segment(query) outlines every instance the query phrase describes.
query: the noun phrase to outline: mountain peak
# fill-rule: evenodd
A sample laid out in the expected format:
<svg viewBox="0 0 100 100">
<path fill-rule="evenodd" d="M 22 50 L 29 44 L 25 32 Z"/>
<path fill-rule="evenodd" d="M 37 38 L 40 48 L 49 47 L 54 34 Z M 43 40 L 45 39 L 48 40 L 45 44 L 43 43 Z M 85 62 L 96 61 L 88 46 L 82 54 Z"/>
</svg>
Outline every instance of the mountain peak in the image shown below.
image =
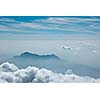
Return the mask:
<svg viewBox="0 0 100 100">
<path fill-rule="evenodd" d="M 20 55 L 29 54 L 33 54 L 29 52 L 24 52 Z"/>
<path fill-rule="evenodd" d="M 41 55 L 28 52 L 23 52 L 25 53 L 21 53 L 19 56 L 15 56 L 15 59 L 17 57 L 30 58 L 40 58 L 45 59 L 43 58 L 50 59 L 48 58 L 60 59 L 59 57 L 54 54 Z"/>
<path fill-rule="evenodd" d="M 29 52 L 24 52 L 23 54 L 22 52 L 20 56 L 29 56 L 36 55 L 38 54 L 33 54 Z"/>
</svg>

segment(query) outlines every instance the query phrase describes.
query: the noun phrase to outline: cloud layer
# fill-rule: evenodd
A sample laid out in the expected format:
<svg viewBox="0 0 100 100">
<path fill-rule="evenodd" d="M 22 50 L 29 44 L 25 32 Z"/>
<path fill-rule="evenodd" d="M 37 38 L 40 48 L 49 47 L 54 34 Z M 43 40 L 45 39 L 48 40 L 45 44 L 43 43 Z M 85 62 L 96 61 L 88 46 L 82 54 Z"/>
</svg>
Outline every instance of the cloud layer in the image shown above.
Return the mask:
<svg viewBox="0 0 100 100">
<path fill-rule="evenodd" d="M 24 21 L 21 16 L 20 19 L 22 19 L 22 20 L 19 21 L 19 20 L 14 19 L 14 17 L 9 18 L 3 17 L 5 18 L 1 17 L 0 18 L 0 32 L 3 33 L 7 34 L 8 33 L 17 34 L 21 33 L 19 34 L 41 34 L 39 33 L 44 34 L 52 34 L 50 35 L 58 34 L 62 34 L 67 35 L 65 34 L 71 35 L 69 34 L 77 35 L 75 34 L 79 35 L 83 35 L 88 36 L 88 35 L 93 36 L 91 35 L 96 36 L 100 36 L 99 34 L 100 32 L 100 18 L 98 17 L 76 17 L 78 16 L 70 17 L 67 16 L 63 17 L 51 17 L 49 16 L 46 18 L 37 19 L 36 17 L 33 17 L 33 20 L 30 21 L 30 18 L 29 20 L 25 20 Z M 23 18 L 25 19 L 27 17 Z"/>
<path fill-rule="evenodd" d="M 50 70 L 44 69 L 45 68 L 40 69 L 36 67 L 33 66 L 33 67 L 30 66 L 25 69 L 18 69 L 17 66 L 13 65 L 15 64 L 11 64 L 7 62 L 0 65 L 0 83 L 81 83 L 79 82 L 83 83 L 81 82 L 86 83 L 95 83 L 100 82 L 100 79 L 96 79 L 86 76 L 82 77 L 72 73 L 72 71 L 70 69 L 66 71 L 66 73 L 65 74 L 57 73 L 54 72 Z"/>
</svg>

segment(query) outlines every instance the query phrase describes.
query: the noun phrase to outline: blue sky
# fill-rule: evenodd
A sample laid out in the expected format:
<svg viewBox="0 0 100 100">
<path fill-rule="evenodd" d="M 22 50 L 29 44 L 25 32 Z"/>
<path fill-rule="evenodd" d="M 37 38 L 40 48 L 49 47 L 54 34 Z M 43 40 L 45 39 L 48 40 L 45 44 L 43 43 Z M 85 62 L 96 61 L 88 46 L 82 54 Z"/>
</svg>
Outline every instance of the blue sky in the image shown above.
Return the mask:
<svg viewBox="0 0 100 100">
<path fill-rule="evenodd" d="M 66 39 L 70 38 L 74 39 L 79 38 L 79 39 L 83 38 L 87 39 L 100 38 L 100 17 L 98 16 L 0 16 L 0 39 Z"/>
</svg>

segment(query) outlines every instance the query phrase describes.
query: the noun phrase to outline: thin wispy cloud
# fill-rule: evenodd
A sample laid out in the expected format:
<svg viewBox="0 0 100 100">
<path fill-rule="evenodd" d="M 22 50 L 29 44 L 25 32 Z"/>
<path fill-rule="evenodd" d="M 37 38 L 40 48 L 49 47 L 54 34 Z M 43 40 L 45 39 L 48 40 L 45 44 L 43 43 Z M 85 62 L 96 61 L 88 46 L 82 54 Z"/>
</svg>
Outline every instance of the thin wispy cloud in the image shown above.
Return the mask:
<svg viewBox="0 0 100 100">
<path fill-rule="evenodd" d="M 55 23 L 59 24 L 57 23 L 61 24 L 65 24 L 73 22 L 82 22 L 80 23 L 84 22 L 88 23 L 89 22 L 97 22 L 95 21 L 100 22 L 100 19 L 98 18 L 93 17 L 91 18 L 76 18 L 62 17 L 49 17 L 51 18 L 41 20 L 39 21 L 50 23 Z"/>
<path fill-rule="evenodd" d="M 19 21 L 12 17 L 11 18 L 7 18 L 3 17 L 5 18 L 0 18 L 0 31 L 3 32 L 10 32 L 14 34 L 18 34 L 15 32 L 21 32 L 25 33 L 23 32 L 30 34 L 28 33 L 32 34 L 36 32 L 37 33 L 44 33 L 42 32 L 49 34 L 56 34 L 58 33 L 67 35 L 74 34 L 87 34 L 91 36 L 91 35 L 100 36 L 100 18 L 98 17 L 52 17 L 37 19 L 33 17 L 33 20 L 32 21 L 24 20 Z"/>
<path fill-rule="evenodd" d="M 9 18 L 0 18 L 0 22 L 18 22 L 16 20 Z"/>
</svg>

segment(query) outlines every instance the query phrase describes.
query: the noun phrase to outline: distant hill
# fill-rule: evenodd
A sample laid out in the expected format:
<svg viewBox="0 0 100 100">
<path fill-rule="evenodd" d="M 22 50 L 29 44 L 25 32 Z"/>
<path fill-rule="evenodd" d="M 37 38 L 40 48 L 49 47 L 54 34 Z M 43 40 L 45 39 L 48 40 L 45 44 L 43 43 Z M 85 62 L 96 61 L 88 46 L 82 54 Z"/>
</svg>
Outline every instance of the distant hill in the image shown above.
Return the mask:
<svg viewBox="0 0 100 100">
<path fill-rule="evenodd" d="M 18 56 L 14 56 L 13 58 L 23 58 L 28 59 L 26 58 L 31 59 L 36 59 L 34 60 L 39 59 L 56 59 L 60 60 L 60 58 L 54 54 L 48 55 L 42 55 L 34 54 L 27 52 L 26 52 L 22 53 L 22 54 Z"/>
<path fill-rule="evenodd" d="M 12 58 L 7 60 L 7 62 L 13 63 L 15 64 L 20 68 L 26 68 L 28 66 L 36 66 L 36 67 L 49 69 L 54 71 L 57 72 L 65 73 L 67 71 L 65 70 L 72 69 L 72 71 L 76 74 L 84 76 L 89 75 L 87 76 L 96 77 L 94 78 L 100 77 L 100 68 L 96 69 L 98 68 L 92 68 L 88 66 L 78 64 L 70 63 L 67 61 L 67 62 L 62 59 L 54 54 L 48 55 L 42 55 L 34 54 L 27 52 L 25 52 L 21 54 L 13 57 Z"/>
<path fill-rule="evenodd" d="M 38 67 L 41 68 L 46 68 L 57 71 L 57 72 L 61 72 L 59 71 L 64 72 L 65 71 L 64 68 L 61 67 L 66 66 L 66 64 L 64 60 L 63 60 L 59 57 L 54 54 L 48 55 L 42 55 L 34 54 L 27 52 L 25 52 L 21 54 L 13 57 L 11 59 L 7 60 L 8 62 L 16 64 L 18 66 L 20 67 L 18 68 L 26 68 L 28 66 L 33 66 L 33 65 Z"/>
</svg>

